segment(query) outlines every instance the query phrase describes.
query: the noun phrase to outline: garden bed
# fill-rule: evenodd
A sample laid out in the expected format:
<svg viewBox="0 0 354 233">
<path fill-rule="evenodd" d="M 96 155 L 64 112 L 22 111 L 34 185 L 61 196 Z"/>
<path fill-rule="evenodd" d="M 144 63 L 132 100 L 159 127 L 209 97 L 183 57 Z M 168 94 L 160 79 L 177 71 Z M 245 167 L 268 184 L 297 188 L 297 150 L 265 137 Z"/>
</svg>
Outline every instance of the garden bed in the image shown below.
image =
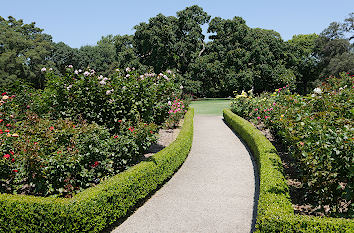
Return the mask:
<svg viewBox="0 0 354 233">
<path fill-rule="evenodd" d="M 151 145 L 150 147 L 144 155 L 145 158 L 151 157 L 153 155 L 157 153 L 171 144 L 177 137 L 180 131 L 184 121 L 182 118 L 175 128 L 163 128 L 158 131 L 158 136 L 157 142 Z"/>
<path fill-rule="evenodd" d="M 260 192 L 257 210 L 257 215 L 256 232 L 346 232 L 354 232 L 354 221 L 349 219 L 324 217 L 318 217 L 299 215 L 295 215 L 290 198 L 289 189 L 283 174 L 283 169 L 281 160 L 275 148 L 268 139 L 249 122 L 231 112 L 231 109 L 224 109 L 224 119 L 239 136 L 245 141 L 255 157 L 259 169 L 260 185 Z"/>
<path fill-rule="evenodd" d="M 288 168 L 291 187 L 291 191 L 300 192 L 299 196 L 292 192 L 292 197 L 297 199 L 295 208 L 297 212 L 302 209 L 316 215 L 322 215 L 334 217 L 346 217 L 351 219 L 354 215 L 353 208 L 349 208 L 353 205 L 353 177 L 352 173 L 353 167 L 354 142 L 353 107 L 354 94 L 353 89 L 354 77 L 344 73 L 339 77 L 331 77 L 324 79 L 320 86 L 314 89 L 313 94 L 302 96 L 291 91 L 291 87 L 287 86 L 277 89 L 272 93 L 263 93 L 259 95 L 253 95 L 251 90 L 248 94 L 244 92 L 236 97 L 231 106 L 232 111 L 262 129 L 267 137 L 280 142 L 278 148 L 285 149 L 280 151 L 284 162 Z"/>
<path fill-rule="evenodd" d="M 147 160 L 142 162 L 94 187 L 84 190 L 70 199 L 49 197 L 47 198 L 21 195 L 0 194 L 0 207 L 2 210 L 0 213 L 0 232 L 98 232 L 103 229 L 108 225 L 113 223 L 118 219 L 124 217 L 128 212 L 132 208 L 141 200 L 156 190 L 165 180 L 169 179 L 185 160 L 191 147 L 193 136 L 193 108 L 186 113 L 183 126 L 176 140 L 167 147 Z"/>
<path fill-rule="evenodd" d="M 284 170 L 284 175 L 286 179 L 287 184 L 289 187 L 289 192 L 293 208 L 295 213 L 301 215 L 320 216 L 324 217 L 325 213 L 322 212 L 320 207 L 312 205 L 304 200 L 304 196 L 309 195 L 303 185 L 300 178 L 301 172 L 296 161 L 286 150 L 286 146 L 281 143 L 280 139 L 275 137 L 274 133 L 270 132 L 270 130 L 266 128 L 264 124 L 260 122 L 257 124 L 250 122 L 256 128 L 271 142 L 276 149 L 278 154 L 281 159 Z M 344 203 L 341 205 L 343 209 L 339 212 L 348 212 L 348 206 Z M 327 206 L 324 208 L 328 210 Z"/>
</svg>

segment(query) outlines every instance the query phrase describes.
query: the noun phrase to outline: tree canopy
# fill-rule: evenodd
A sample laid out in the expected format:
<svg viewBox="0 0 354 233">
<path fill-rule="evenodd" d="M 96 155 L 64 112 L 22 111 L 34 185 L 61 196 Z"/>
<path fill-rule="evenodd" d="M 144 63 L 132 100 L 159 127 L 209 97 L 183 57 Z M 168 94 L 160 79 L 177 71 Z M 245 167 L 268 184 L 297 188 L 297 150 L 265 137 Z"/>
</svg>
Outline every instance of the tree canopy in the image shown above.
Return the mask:
<svg viewBox="0 0 354 233">
<path fill-rule="evenodd" d="M 104 36 L 94 45 L 87 45 L 77 49 L 69 46 L 62 42 L 54 43 L 50 35 L 45 34 L 42 29 L 36 27 L 35 23 L 25 24 L 20 20 L 10 17 L 6 20 L 0 17 L 0 87 L 13 86 L 20 82 L 29 84 L 36 88 L 42 88 L 45 84 L 44 77 L 40 71 L 44 66 L 51 66 L 55 71 L 65 73 L 68 65 L 72 65 L 77 69 L 91 68 L 105 75 L 109 75 L 119 68 L 134 67 L 142 72 L 151 71 L 159 73 L 169 69 L 177 71 L 179 81 L 183 86 L 184 92 L 194 94 L 201 97 L 222 97 L 233 96 L 233 92 L 253 89 L 254 92 L 270 91 L 283 85 L 288 84 L 299 93 L 306 93 L 313 89 L 312 85 L 321 77 L 331 75 L 337 75 L 342 72 L 354 73 L 353 37 L 354 27 L 354 13 L 350 13 L 348 17 L 342 22 L 333 22 L 320 34 L 294 35 L 290 41 L 284 41 L 276 31 L 257 28 L 250 28 L 242 17 L 235 17 L 231 19 L 223 19 L 219 17 L 212 18 L 201 7 L 194 5 L 177 12 L 175 16 L 167 16 L 159 14 L 135 26 L 135 33 L 131 35 L 110 35 Z M 203 24 L 208 24 L 209 41 L 205 38 L 202 28 Z"/>
<path fill-rule="evenodd" d="M 43 87 L 44 81 L 42 74 L 40 73 L 40 69 L 50 63 L 49 59 L 53 48 L 52 39 L 50 35 L 42 33 L 42 29 L 36 27 L 34 23 L 28 24 L 24 24 L 22 20 L 17 20 L 10 16 L 7 20 L 1 17 L 0 18 L 0 86 L 13 86 L 21 81 L 32 85 L 38 88 Z"/>
<path fill-rule="evenodd" d="M 188 70 L 189 65 L 194 61 L 203 47 L 204 37 L 201 26 L 209 21 L 210 17 L 203 9 L 197 6 L 191 6 L 181 11 L 177 12 L 177 17 L 173 16 L 165 16 L 159 13 L 156 17 L 150 18 L 148 23 L 141 23 L 135 27 L 136 31 L 134 35 L 134 46 L 142 63 L 149 66 L 152 66 L 157 73 L 173 67 L 178 70 L 181 74 L 185 74 Z"/>
</svg>

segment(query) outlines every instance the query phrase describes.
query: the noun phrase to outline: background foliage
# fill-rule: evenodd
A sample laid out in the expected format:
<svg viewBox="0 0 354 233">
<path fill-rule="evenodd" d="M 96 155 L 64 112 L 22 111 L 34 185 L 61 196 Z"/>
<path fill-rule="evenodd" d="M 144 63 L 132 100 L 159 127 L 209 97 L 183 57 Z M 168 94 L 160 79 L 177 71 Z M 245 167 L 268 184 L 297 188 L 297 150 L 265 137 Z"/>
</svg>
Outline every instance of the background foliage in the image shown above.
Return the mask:
<svg viewBox="0 0 354 233">
<path fill-rule="evenodd" d="M 159 14 L 135 26 L 135 33 L 131 35 L 112 35 L 104 36 L 94 45 L 83 46 L 78 49 L 70 47 L 62 42 L 54 43 L 49 35 L 42 33 L 42 29 L 35 27 L 35 23 L 25 24 L 21 20 L 17 20 L 12 17 L 0 19 L 0 90 L 4 91 L 8 90 L 9 86 L 19 82 L 29 84 L 36 88 L 43 88 L 45 84 L 45 77 L 39 71 L 41 67 L 49 65 L 58 73 L 65 74 L 66 66 L 70 65 L 83 70 L 90 68 L 107 76 L 114 73 L 116 68 L 134 67 L 142 73 L 153 70 L 156 74 L 169 69 L 176 71 L 179 81 L 183 84 L 185 93 L 193 94 L 199 97 L 225 97 L 232 96 L 232 92 L 252 89 L 257 93 L 264 91 L 270 91 L 279 86 L 290 84 L 298 93 L 305 94 L 311 91 L 317 84 L 317 80 L 324 76 L 337 75 L 341 72 L 354 73 L 353 34 L 354 30 L 352 13 L 342 22 L 333 22 L 321 34 L 295 35 L 290 41 L 283 41 L 278 32 L 257 28 L 250 28 L 242 18 L 224 19 L 217 17 L 210 20 L 210 16 L 201 7 L 194 5 L 177 12 L 175 16 L 167 16 Z M 201 28 L 208 23 L 209 40 L 206 40 Z"/>
</svg>

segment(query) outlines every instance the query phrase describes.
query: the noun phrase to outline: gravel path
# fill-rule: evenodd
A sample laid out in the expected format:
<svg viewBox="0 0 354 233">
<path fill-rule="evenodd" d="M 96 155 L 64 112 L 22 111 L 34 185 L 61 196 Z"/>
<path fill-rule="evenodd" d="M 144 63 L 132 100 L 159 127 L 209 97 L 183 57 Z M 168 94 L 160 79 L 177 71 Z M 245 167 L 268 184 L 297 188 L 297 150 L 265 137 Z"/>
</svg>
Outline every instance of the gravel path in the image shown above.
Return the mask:
<svg viewBox="0 0 354 233">
<path fill-rule="evenodd" d="M 243 232 L 252 232 L 254 223 L 255 201 L 258 197 L 256 180 L 253 162 L 248 151 L 239 139 L 224 123 L 221 116 L 210 116 L 196 115 L 194 119 L 194 138 L 191 151 L 186 161 L 177 173 L 141 207 L 112 232 L 147 233 L 147 232 L 156 233 L 160 232 L 173 233 L 201 232 L 205 233 L 218 232 L 230 232 L 234 233 Z"/>
</svg>

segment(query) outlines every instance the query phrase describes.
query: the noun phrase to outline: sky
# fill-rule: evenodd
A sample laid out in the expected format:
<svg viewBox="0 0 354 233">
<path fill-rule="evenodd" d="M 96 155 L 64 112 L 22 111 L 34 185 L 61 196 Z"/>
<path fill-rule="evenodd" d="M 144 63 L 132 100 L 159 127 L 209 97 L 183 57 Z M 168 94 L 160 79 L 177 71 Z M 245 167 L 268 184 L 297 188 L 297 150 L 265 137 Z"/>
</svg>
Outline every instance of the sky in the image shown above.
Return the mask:
<svg viewBox="0 0 354 233">
<path fill-rule="evenodd" d="M 54 42 L 63 42 L 74 48 L 78 48 L 85 45 L 95 45 L 102 36 L 115 35 L 134 34 L 134 26 L 142 22 L 148 22 L 149 18 L 153 17 L 160 13 L 166 16 L 175 16 L 176 12 L 184 9 L 189 6 L 198 5 L 204 9 L 212 18 L 219 17 L 226 19 L 231 19 L 235 16 L 239 16 L 246 20 L 246 24 L 252 28 L 258 28 L 271 29 L 279 32 L 284 40 L 290 40 L 293 35 L 302 34 L 319 33 L 334 21 L 343 22 L 350 12 L 354 12 L 354 0 L 348 0 L 248 0 L 148 0 L 131 0 L 125 1 L 117 0 L 5 0 L 0 0 L 0 16 L 7 19 L 8 15 L 22 20 L 26 23 L 36 22 L 37 27 L 44 29 L 44 33 L 51 35 Z M 205 33 L 208 26 L 203 26 Z"/>
</svg>

